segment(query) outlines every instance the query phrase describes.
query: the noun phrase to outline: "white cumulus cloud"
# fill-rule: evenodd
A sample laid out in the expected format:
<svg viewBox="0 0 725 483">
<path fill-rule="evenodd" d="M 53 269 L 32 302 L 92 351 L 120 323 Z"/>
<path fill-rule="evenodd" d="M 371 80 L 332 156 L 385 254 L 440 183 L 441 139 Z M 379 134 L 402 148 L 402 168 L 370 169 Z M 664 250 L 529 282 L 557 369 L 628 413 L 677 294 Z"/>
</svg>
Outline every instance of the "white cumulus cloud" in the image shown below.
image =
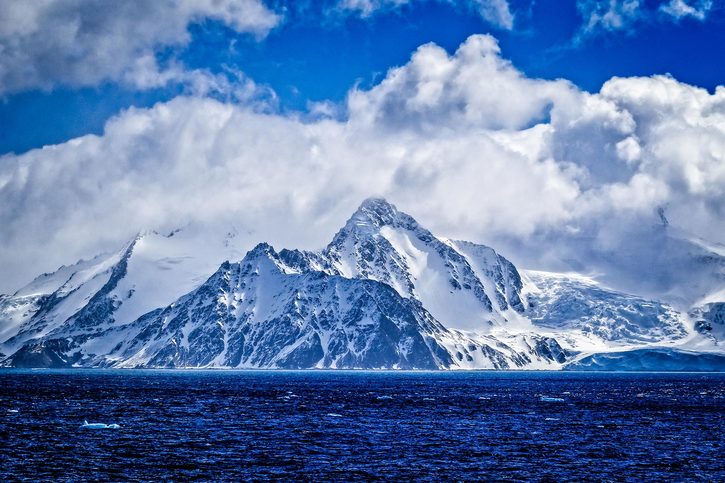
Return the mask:
<svg viewBox="0 0 725 483">
<path fill-rule="evenodd" d="M 246 33 L 262 38 L 282 20 L 259 0 L 160 0 L 148 1 L 136 0 L 114 1 L 92 0 L 5 0 L 0 3 L 0 95 L 31 89 L 49 89 L 59 84 L 75 87 L 96 85 L 105 81 L 124 82 L 138 88 L 158 87 L 172 80 L 186 81 L 189 74 L 171 60 L 159 65 L 157 54 L 162 49 L 184 46 L 191 40 L 188 28 L 189 24 L 209 19 L 218 21 L 241 33 Z"/>
</svg>

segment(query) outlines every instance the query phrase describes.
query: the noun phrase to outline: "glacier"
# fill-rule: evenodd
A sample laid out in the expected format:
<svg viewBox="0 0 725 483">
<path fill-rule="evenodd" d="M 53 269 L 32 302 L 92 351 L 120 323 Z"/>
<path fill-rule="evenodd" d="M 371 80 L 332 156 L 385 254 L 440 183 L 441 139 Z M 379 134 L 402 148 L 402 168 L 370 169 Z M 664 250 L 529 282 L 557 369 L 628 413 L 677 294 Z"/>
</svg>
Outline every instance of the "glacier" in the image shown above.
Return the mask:
<svg viewBox="0 0 725 483">
<path fill-rule="evenodd" d="M 722 344 L 725 303 L 717 290 L 684 310 L 668 303 L 611 289 L 582 274 L 519 270 L 514 264 L 489 246 L 438 237 L 384 199 L 366 199 L 325 248 L 315 251 L 279 249 L 262 242 L 243 256 L 232 236 L 208 233 L 196 226 L 164 234 L 144 232 L 115 253 L 100 255 L 40 276 L 13 294 L 0 297 L 0 365 L 8 367 L 38 367 L 368 369 L 501 369 L 639 370 L 668 369 L 725 370 Z"/>
</svg>

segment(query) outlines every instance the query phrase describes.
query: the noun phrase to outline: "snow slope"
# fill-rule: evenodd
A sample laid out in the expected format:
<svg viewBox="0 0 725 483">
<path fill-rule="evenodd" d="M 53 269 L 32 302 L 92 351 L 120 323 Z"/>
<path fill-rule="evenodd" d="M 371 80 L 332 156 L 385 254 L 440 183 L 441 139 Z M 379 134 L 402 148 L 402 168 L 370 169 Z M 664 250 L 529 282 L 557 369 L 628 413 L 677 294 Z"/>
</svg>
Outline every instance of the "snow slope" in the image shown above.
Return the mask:
<svg viewBox="0 0 725 483">
<path fill-rule="evenodd" d="M 40 276 L 14 294 L 0 299 L 0 352 L 11 352 L 30 339 L 61 334 L 69 334 L 129 323 L 150 310 L 167 304 L 201 284 L 223 260 L 239 258 L 241 253 L 233 244 L 233 233 L 217 236 L 199 227 L 189 227 L 166 234 L 152 232 L 140 234 L 120 250 L 114 253 L 100 255 L 90 260 L 59 268 L 56 272 Z"/>
</svg>

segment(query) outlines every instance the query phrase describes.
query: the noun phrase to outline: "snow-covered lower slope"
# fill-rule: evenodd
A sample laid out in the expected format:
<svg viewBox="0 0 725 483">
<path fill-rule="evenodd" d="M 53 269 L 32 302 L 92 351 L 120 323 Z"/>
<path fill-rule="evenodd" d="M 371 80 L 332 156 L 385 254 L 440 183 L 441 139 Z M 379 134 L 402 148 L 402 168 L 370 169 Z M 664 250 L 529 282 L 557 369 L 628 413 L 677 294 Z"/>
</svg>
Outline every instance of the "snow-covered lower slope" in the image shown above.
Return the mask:
<svg viewBox="0 0 725 483">
<path fill-rule="evenodd" d="M 592 279 L 581 275 L 530 271 L 525 271 L 523 275 L 525 282 L 523 292 L 529 306 L 526 314 L 536 327 L 536 332 L 546 334 L 558 341 L 563 349 L 575 354 L 564 367 L 570 370 L 714 370 L 725 371 L 725 352 L 722 347 L 725 312 L 720 313 L 721 304 L 713 304 L 687 314 L 679 312 L 668 304 L 607 289 Z"/>
<path fill-rule="evenodd" d="M 607 347 L 611 349 L 628 347 L 645 344 L 662 343 L 681 340 L 688 336 L 687 319 L 668 305 L 655 301 L 606 289 L 592 279 L 580 275 L 530 271 L 525 271 L 526 283 L 525 297 L 528 305 L 527 316 L 537 328 L 561 334 L 562 339 L 570 340 L 578 350 L 595 350 Z"/>
</svg>

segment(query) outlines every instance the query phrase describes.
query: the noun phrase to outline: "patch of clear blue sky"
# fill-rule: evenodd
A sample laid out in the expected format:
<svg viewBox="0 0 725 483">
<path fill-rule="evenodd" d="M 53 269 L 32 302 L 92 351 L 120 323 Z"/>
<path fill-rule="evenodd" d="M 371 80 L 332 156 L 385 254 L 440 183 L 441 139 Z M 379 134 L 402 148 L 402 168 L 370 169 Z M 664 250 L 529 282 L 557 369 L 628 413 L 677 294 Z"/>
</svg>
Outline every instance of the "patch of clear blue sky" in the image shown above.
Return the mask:
<svg viewBox="0 0 725 483">
<path fill-rule="evenodd" d="M 511 1 L 517 24 L 511 32 L 492 27 L 473 10 L 443 2 L 419 2 L 365 18 L 324 16 L 321 2 L 285 0 L 271 0 L 266 3 L 279 12 L 285 11 L 286 21 L 259 43 L 246 35 L 240 35 L 217 23 L 205 22 L 191 27 L 193 41 L 180 57 L 189 68 L 206 68 L 219 73 L 224 65 L 240 69 L 258 83 L 270 86 L 278 93 L 282 111 L 304 110 L 308 101 L 342 101 L 350 88 L 357 83 L 366 89 L 379 81 L 390 67 L 404 64 L 419 45 L 432 41 L 451 52 L 472 33 L 490 33 L 499 39 L 505 57 L 529 77 L 569 79 L 584 90 L 597 91 L 611 76 L 632 76 L 670 73 L 679 80 L 712 90 L 725 82 L 725 11 L 717 4 L 705 23 L 686 18 L 677 24 L 654 16 L 637 24 L 632 30 L 590 37 L 574 48 L 571 42 L 582 22 L 574 1 L 536 0 Z M 99 87 L 76 89 L 61 86 L 50 92 L 31 91 L 12 95 L 0 103 L 0 153 L 19 152 L 89 133 L 101 134 L 105 120 L 128 106 L 148 106 L 180 94 L 179 86 L 139 93 L 109 82 Z M 659 1 L 644 2 L 651 11 L 655 11 Z"/>
</svg>

